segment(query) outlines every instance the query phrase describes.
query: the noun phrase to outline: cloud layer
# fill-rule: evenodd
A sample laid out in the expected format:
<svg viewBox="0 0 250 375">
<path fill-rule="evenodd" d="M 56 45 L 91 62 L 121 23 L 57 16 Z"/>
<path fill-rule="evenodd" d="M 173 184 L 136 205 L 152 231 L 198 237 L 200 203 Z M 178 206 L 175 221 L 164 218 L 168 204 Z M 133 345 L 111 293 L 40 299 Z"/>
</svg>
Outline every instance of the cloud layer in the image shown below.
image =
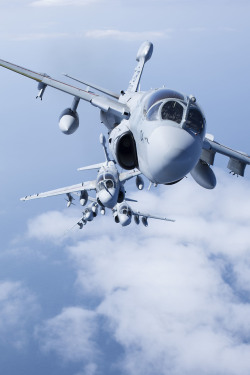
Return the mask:
<svg viewBox="0 0 250 375">
<path fill-rule="evenodd" d="M 44 351 L 54 351 L 63 358 L 64 361 L 74 361 L 91 360 L 91 359 L 95 353 L 95 345 L 92 337 L 95 332 L 95 313 L 84 309 L 80 307 L 69 307 L 71 308 L 66 308 L 57 316 L 48 320 L 40 327 L 36 329 L 36 336 L 41 338 L 41 346 Z"/>
<path fill-rule="evenodd" d="M 0 284 L 0 344 L 6 346 L 13 346 L 18 349 L 22 348 L 26 345 L 28 338 L 28 327 L 35 317 L 38 311 L 38 305 L 35 297 L 32 292 L 27 289 L 21 282 L 5 281 L 1 281 Z"/>
<path fill-rule="evenodd" d="M 108 38 L 120 40 L 131 41 L 153 40 L 165 38 L 168 38 L 169 36 L 170 31 L 167 32 L 163 31 L 143 31 L 139 32 L 127 31 L 123 31 L 115 29 L 96 29 L 94 30 L 90 30 L 85 33 L 85 37 L 95 39 L 99 39 Z"/>
<path fill-rule="evenodd" d="M 146 192 L 135 193 L 138 200 L 153 213 L 165 213 L 178 219 L 175 224 L 158 222 L 151 220 L 148 228 L 132 226 L 122 229 L 114 223 L 111 217 L 103 218 L 97 217 L 96 222 L 90 223 L 80 232 L 84 239 L 77 235 L 72 245 L 66 247 L 77 273 L 77 288 L 85 298 L 96 299 L 95 303 L 91 310 L 70 307 L 54 318 L 46 322 L 41 330 L 43 346 L 48 351 L 52 350 L 69 360 L 78 360 L 82 358 L 83 363 L 96 366 L 93 371 L 98 370 L 101 360 L 97 354 L 98 350 L 105 356 L 105 346 L 101 348 L 95 335 L 100 330 L 123 348 L 124 353 L 113 360 L 112 366 L 118 366 L 120 373 L 136 375 L 147 374 L 177 375 L 186 374 L 248 374 L 250 370 L 250 305 L 249 301 L 250 247 L 249 233 L 250 215 L 249 182 L 235 180 L 217 170 L 219 185 L 213 192 L 202 189 L 189 179 L 174 187 L 158 189 L 158 195 Z M 40 233 L 51 238 L 51 229 L 46 233 L 47 224 L 39 219 L 33 221 L 33 230 L 29 236 L 37 236 L 34 228 L 39 222 Z M 76 352 L 72 357 L 74 342 L 78 343 Z M 92 353 L 87 360 L 86 347 Z M 78 339 L 80 331 L 83 338 Z M 235 202 L 231 197 L 238 197 Z M 52 214 L 47 214 L 49 221 Z"/>
</svg>

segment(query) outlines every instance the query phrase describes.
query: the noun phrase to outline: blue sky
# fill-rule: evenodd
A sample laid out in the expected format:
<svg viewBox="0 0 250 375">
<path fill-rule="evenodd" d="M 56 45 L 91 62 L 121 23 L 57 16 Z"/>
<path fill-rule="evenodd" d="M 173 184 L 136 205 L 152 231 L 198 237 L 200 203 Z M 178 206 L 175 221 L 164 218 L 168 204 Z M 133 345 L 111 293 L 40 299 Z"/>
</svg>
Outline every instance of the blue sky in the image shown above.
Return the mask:
<svg viewBox="0 0 250 375">
<path fill-rule="evenodd" d="M 47 89 L 42 102 L 36 100 L 36 82 L 0 68 L 1 135 L 0 139 L 1 171 L 0 215 L 1 225 L 0 273 L 0 368 L 5 375 L 26 374 L 48 374 L 97 375 L 101 374 L 162 375 L 249 374 L 250 368 L 250 255 L 249 227 L 250 223 L 249 168 L 244 179 L 228 175 L 226 158 L 217 156 L 215 170 L 218 184 L 215 190 L 207 191 L 196 185 L 190 176 L 177 185 L 137 193 L 133 183 L 129 183 L 130 196 L 139 200 L 140 207 L 177 219 L 176 224 L 151 222 L 148 228 L 131 226 L 122 229 L 114 223 L 111 217 L 99 217 L 82 230 L 63 235 L 81 214 L 79 205 L 66 210 L 66 202 L 60 197 L 23 203 L 18 200 L 22 196 L 80 182 L 94 177 L 94 173 L 76 172 L 78 167 L 103 161 L 103 153 L 98 143 L 99 133 L 105 130 L 100 123 L 98 110 L 83 102 L 79 104 L 80 129 L 69 138 L 59 132 L 58 117 L 62 110 L 71 105 L 72 98 L 53 89 Z M 206 115 L 209 133 L 219 142 L 249 154 L 249 129 L 248 100 L 250 83 L 249 24 L 249 1 L 218 1 L 174 0 L 156 1 L 56 0 L 24 1 L 2 0 L 0 4 L 0 34 L 1 58 L 62 80 L 62 73 L 67 73 L 119 92 L 127 87 L 135 66 L 135 56 L 141 42 L 148 39 L 154 43 L 154 54 L 144 71 L 141 84 L 142 91 L 163 85 L 196 96 Z"/>
</svg>

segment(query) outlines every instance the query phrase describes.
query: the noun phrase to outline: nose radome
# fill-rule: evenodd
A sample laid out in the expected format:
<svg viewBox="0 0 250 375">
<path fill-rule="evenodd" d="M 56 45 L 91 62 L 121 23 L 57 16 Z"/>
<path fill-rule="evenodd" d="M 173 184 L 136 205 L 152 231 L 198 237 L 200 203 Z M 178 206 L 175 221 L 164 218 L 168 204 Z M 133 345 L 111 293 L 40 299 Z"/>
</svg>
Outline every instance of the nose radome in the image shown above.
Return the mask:
<svg viewBox="0 0 250 375">
<path fill-rule="evenodd" d="M 149 170 L 154 181 L 158 183 L 167 183 L 179 180 L 185 176 L 196 164 L 199 160 L 202 148 L 202 143 L 200 138 L 194 134 L 191 134 L 184 130 L 184 129 L 172 126 L 160 126 L 153 131 L 148 140 L 147 153 Z"/>
<path fill-rule="evenodd" d="M 120 215 L 120 223 L 122 226 L 126 226 L 130 224 L 131 222 L 131 217 L 129 216 L 124 215 Z"/>
</svg>

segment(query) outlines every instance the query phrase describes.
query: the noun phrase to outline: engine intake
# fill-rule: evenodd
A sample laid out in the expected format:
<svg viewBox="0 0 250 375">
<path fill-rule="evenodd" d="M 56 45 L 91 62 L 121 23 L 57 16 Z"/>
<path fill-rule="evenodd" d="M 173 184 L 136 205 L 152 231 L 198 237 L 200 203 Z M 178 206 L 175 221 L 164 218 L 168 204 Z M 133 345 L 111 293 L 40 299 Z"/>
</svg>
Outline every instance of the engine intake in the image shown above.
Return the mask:
<svg viewBox="0 0 250 375">
<path fill-rule="evenodd" d="M 131 132 L 129 131 L 122 134 L 117 141 L 116 148 L 116 152 L 117 160 L 121 167 L 127 170 L 133 169 L 138 167 L 138 163 L 136 146 L 134 138 Z"/>
</svg>

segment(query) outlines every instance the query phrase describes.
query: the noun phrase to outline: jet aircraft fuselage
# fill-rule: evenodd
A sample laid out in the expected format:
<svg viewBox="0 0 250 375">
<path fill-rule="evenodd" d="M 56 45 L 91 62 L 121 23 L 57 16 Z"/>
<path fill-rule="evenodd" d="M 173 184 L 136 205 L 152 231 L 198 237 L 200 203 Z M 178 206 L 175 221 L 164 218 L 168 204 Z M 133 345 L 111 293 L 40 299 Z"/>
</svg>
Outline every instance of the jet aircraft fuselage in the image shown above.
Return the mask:
<svg viewBox="0 0 250 375">
<path fill-rule="evenodd" d="M 109 208 L 113 208 L 116 204 L 121 198 L 121 196 L 119 200 L 119 195 L 122 196 L 122 201 L 125 194 L 123 194 L 124 190 L 122 185 L 119 180 L 118 172 L 113 161 L 109 161 L 106 165 L 102 166 L 99 171 L 97 177 L 96 193 L 96 197 L 97 201 L 101 206 Z"/>
<path fill-rule="evenodd" d="M 149 180 L 157 184 L 170 184 L 180 180 L 195 167 L 200 158 L 206 131 L 206 122 L 203 114 L 194 97 L 188 97 L 175 91 L 162 88 L 164 89 L 151 90 L 150 92 L 125 93 L 119 100 L 128 106 L 131 114 L 129 120 L 123 119 L 120 124 L 110 131 L 109 136 L 109 141 L 113 154 L 117 161 L 123 168 L 128 169 L 137 167 Z"/>
</svg>

